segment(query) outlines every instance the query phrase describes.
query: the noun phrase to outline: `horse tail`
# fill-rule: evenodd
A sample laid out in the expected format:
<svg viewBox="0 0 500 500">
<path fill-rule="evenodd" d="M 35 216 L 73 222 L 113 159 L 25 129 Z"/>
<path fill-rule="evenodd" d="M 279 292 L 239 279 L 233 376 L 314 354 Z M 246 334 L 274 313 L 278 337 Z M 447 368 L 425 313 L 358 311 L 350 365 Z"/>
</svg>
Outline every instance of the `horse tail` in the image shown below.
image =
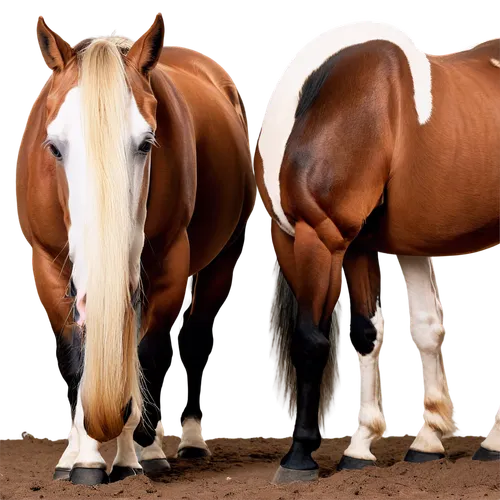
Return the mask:
<svg viewBox="0 0 500 500">
<path fill-rule="evenodd" d="M 296 374 L 291 358 L 291 347 L 293 333 L 296 327 L 298 312 L 298 302 L 280 267 L 279 270 L 271 316 L 271 321 L 273 333 L 273 340 L 272 344 L 278 356 L 278 384 L 284 391 L 285 398 L 289 398 L 289 410 L 291 415 L 295 412 L 297 395 Z M 327 333 L 330 346 L 330 350 L 327 362 L 323 372 L 321 387 L 319 411 L 319 418 L 322 423 L 332 398 L 337 374 L 337 357 L 338 335 L 339 330 L 336 310 L 334 310 L 330 319 Z"/>
<path fill-rule="evenodd" d="M 94 439 L 103 442 L 118 436 L 123 428 L 126 409 L 131 400 L 141 408 L 142 400 L 137 345 L 137 328 L 135 314 L 131 305 L 129 252 L 133 230 L 133 222 L 129 199 L 130 183 L 126 160 L 127 152 L 126 125 L 129 94 L 122 57 L 115 43 L 105 39 L 98 39 L 89 45 L 81 57 L 80 80 L 83 125 L 87 158 L 87 195 L 90 202 L 87 209 L 84 239 L 85 256 L 88 274 L 86 295 L 85 350 L 82 380 L 80 390 L 87 432 Z"/>
</svg>

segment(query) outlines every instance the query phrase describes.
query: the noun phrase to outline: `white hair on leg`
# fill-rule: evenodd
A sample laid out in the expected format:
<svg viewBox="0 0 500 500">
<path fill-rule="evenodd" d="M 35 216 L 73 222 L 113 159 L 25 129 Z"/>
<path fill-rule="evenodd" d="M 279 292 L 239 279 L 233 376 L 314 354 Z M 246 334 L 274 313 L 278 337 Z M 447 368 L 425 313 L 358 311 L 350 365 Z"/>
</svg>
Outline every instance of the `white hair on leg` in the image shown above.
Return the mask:
<svg viewBox="0 0 500 500">
<path fill-rule="evenodd" d="M 53 480 L 69 480 L 72 469 L 79 452 L 79 437 L 78 432 L 73 421 L 70 433 L 68 437 L 68 444 L 59 461 L 55 468 L 53 476 Z"/>
<path fill-rule="evenodd" d="M 142 469 L 142 468 L 137 459 L 134 446 L 133 433 L 140 421 L 141 415 L 141 411 L 137 405 L 138 404 L 133 404 L 133 408 L 121 433 L 117 439 L 117 452 L 113 463 L 113 467 L 117 466 L 124 467 L 129 467 L 133 469 Z"/>
<path fill-rule="evenodd" d="M 358 459 L 375 461 L 376 457 L 370 451 L 371 444 L 382 436 L 386 427 L 382 406 L 379 366 L 378 359 L 383 340 L 384 323 L 381 310 L 378 305 L 376 312 L 371 321 L 376 330 L 376 338 L 374 342 L 374 347 L 371 353 L 364 355 L 358 354 L 360 363 L 361 381 L 361 397 L 359 417 L 359 427 L 352 437 L 349 447 L 345 451 L 343 455 Z"/>
<path fill-rule="evenodd" d="M 486 439 L 482 442 L 481 446 L 487 450 L 500 452 L 500 408 L 496 415 L 495 422 L 493 427 Z"/>
<path fill-rule="evenodd" d="M 166 459 L 166 456 L 164 452 L 162 447 L 164 434 L 164 430 L 161 421 L 159 421 L 156 428 L 156 434 L 154 442 L 150 445 L 146 447 L 142 447 L 136 443 L 135 445 L 136 455 L 140 457 L 140 461 L 147 460 Z"/>
<path fill-rule="evenodd" d="M 407 284 L 411 322 L 411 334 L 421 354 L 423 369 L 425 394 L 424 399 L 424 425 L 409 449 L 430 453 L 444 453 L 444 448 L 441 442 L 441 438 L 453 434 L 456 428 L 452 417 L 453 413 L 453 406 L 449 393 L 444 368 L 441 347 L 444 338 L 443 315 L 431 259 L 427 257 L 398 256 L 399 261 Z"/>
<path fill-rule="evenodd" d="M 182 425 L 182 436 L 181 441 L 178 448 L 178 452 L 186 448 L 194 448 L 207 451 L 207 456 L 211 454 L 209 449 L 202 436 L 202 432 L 201 423 L 198 419 L 192 418 L 186 418 Z"/>
</svg>

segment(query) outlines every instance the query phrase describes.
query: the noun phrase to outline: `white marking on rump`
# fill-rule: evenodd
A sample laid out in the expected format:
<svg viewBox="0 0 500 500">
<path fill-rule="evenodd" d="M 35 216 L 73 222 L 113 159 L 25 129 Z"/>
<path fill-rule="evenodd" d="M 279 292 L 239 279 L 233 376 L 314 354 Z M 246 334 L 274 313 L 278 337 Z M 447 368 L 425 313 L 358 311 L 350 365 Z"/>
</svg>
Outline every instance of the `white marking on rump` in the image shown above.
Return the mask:
<svg viewBox="0 0 500 500">
<path fill-rule="evenodd" d="M 293 236 L 295 231 L 285 215 L 281 204 L 279 174 L 287 141 L 293 127 L 300 91 L 306 78 L 328 58 L 346 47 L 374 40 L 385 40 L 398 45 L 405 54 L 409 64 L 414 84 L 414 97 L 419 123 L 423 124 L 430 118 L 432 110 L 431 73 L 430 63 L 425 53 L 418 50 L 408 37 L 403 33 L 391 26 L 374 23 L 360 23 L 345 26 L 325 32 L 302 49 L 288 67 L 274 90 L 265 114 L 258 146 L 263 163 L 264 181 L 277 221 L 283 230 Z"/>
</svg>

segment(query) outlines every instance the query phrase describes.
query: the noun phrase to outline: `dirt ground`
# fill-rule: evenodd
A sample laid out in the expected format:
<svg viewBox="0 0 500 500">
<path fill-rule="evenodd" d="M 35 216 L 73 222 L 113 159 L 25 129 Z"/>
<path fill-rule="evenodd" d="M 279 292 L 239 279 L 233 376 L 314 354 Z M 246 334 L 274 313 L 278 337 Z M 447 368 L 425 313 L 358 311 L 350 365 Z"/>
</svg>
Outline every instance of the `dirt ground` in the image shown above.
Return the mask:
<svg viewBox="0 0 500 500">
<path fill-rule="evenodd" d="M 483 438 L 477 437 L 451 438 L 444 442 L 449 458 L 424 464 L 409 464 L 401 461 L 414 438 L 406 436 L 385 438 L 375 444 L 372 450 L 378 458 L 377 466 L 358 471 L 336 472 L 336 466 L 350 438 L 324 440 L 315 457 L 321 468 L 319 481 L 312 483 L 275 486 L 270 483 L 282 455 L 288 450 L 290 439 L 218 439 L 207 442 L 213 454 L 212 458 L 187 461 L 174 458 L 179 439 L 175 437 L 165 437 L 164 448 L 172 467 L 170 474 L 161 480 L 153 481 L 143 476 L 132 477 L 116 483 L 94 487 L 74 485 L 66 481 L 56 482 L 52 480 L 53 469 L 66 445 L 65 441 L 55 442 L 30 438 L 23 440 L 0 441 L 0 499 L 42 499 L 49 500 L 94 498 L 132 499 L 211 500 L 219 499 L 230 500 L 248 499 L 253 500 L 323 499 L 338 500 L 365 499 L 369 500 L 392 499 L 419 500 L 423 499 L 456 500 L 500 500 L 500 463 L 471 461 L 471 457 Z M 102 453 L 108 464 L 112 462 L 115 450 L 114 442 L 103 446 Z"/>
</svg>

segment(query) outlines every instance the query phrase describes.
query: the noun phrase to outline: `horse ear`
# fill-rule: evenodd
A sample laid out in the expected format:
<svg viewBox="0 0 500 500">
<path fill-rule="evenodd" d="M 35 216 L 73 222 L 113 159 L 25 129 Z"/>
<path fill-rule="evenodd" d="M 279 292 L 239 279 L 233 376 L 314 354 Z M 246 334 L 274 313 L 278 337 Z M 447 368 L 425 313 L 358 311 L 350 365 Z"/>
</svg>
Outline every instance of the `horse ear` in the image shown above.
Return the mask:
<svg viewBox="0 0 500 500">
<path fill-rule="evenodd" d="M 128 53 L 127 58 L 142 74 L 147 75 L 156 65 L 159 59 L 163 47 L 164 29 L 164 22 L 161 14 L 158 14 L 151 28 L 140 38 L 133 44 Z"/>
<path fill-rule="evenodd" d="M 43 17 L 39 17 L 37 28 L 37 36 L 42 54 L 46 63 L 52 70 L 57 71 L 62 70 L 70 59 L 74 56 L 74 52 L 70 45 L 66 42 L 58 35 L 51 30 L 46 24 Z"/>
</svg>

